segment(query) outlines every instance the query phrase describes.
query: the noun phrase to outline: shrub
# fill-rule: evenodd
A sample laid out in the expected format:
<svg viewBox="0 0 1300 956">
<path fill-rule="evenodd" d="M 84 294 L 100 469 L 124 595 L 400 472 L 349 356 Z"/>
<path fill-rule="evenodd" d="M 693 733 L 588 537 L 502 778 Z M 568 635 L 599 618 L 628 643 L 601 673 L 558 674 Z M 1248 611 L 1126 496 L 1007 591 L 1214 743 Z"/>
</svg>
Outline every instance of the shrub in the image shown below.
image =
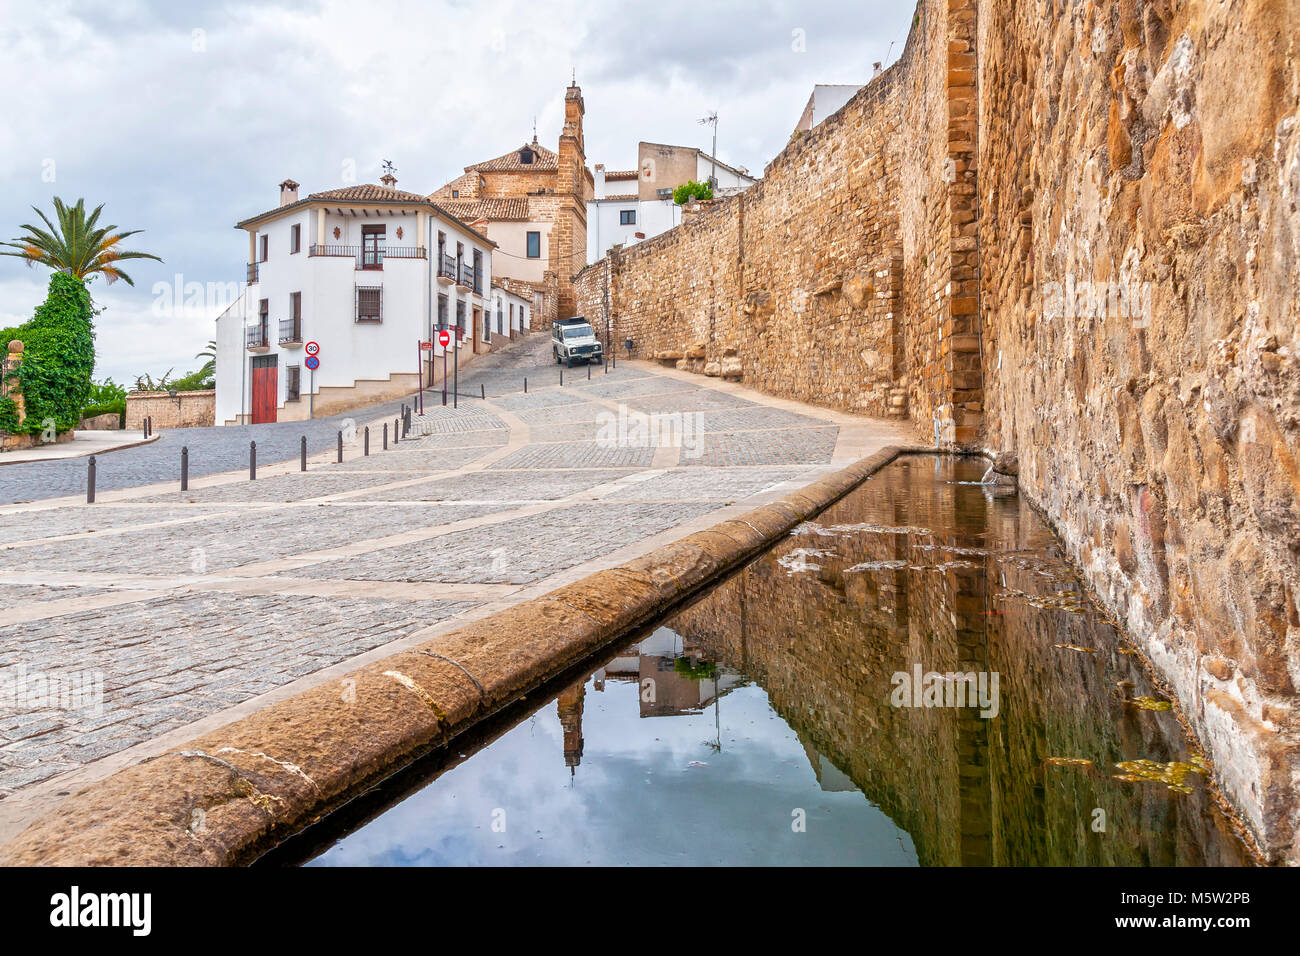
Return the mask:
<svg viewBox="0 0 1300 956">
<path fill-rule="evenodd" d="M 679 205 L 683 205 L 694 199 L 708 200 L 713 198 L 713 191 L 709 184 L 692 180 L 677 187 L 673 193 L 674 202 Z"/>
<path fill-rule="evenodd" d="M 17 423 L 12 401 L 0 409 L 0 426 L 11 432 L 39 433 L 47 420 L 52 420 L 58 433 L 73 428 L 79 423 L 90 394 L 94 357 L 93 307 L 90 296 L 83 282 L 70 274 L 57 272 L 51 275 L 47 297 L 28 322 L 15 328 L 0 330 L 0 338 L 5 343 L 16 338 L 24 343 L 23 362 L 9 377 L 16 381 L 25 399 L 26 417 L 21 426 Z"/>
</svg>

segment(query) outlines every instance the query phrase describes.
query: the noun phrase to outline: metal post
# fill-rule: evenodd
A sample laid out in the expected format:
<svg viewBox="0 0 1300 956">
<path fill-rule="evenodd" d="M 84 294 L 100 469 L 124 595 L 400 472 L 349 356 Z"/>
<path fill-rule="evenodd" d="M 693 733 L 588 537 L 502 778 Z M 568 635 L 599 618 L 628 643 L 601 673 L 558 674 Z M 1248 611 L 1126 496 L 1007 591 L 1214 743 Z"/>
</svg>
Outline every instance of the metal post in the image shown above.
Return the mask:
<svg viewBox="0 0 1300 956">
<path fill-rule="evenodd" d="M 442 390 L 442 405 L 446 407 L 447 401 L 447 348 L 443 346 L 443 367 Z"/>
<path fill-rule="evenodd" d="M 87 484 L 87 503 L 94 503 L 95 499 L 96 459 L 94 455 L 90 455 L 88 463 Z"/>
<path fill-rule="evenodd" d="M 399 419 L 395 419 L 393 427 L 393 441 L 394 445 L 398 444 L 400 440 L 399 433 Z"/>
<path fill-rule="evenodd" d="M 588 359 L 587 366 L 587 377 L 590 382 L 591 379 L 591 368 L 590 359 Z"/>
<path fill-rule="evenodd" d="M 304 434 L 300 439 L 300 470 L 304 472 L 307 471 L 307 444 L 306 437 Z"/>
<path fill-rule="evenodd" d="M 527 378 L 525 375 L 524 380 L 524 393 L 526 394 L 528 390 L 527 382 Z"/>
<path fill-rule="evenodd" d="M 481 399 L 485 400 L 485 386 L 482 382 L 480 387 L 481 393 Z"/>
<path fill-rule="evenodd" d="M 249 477 L 249 480 L 256 480 L 256 445 L 255 441 L 250 441 Z"/>
<path fill-rule="evenodd" d="M 181 465 L 180 490 L 184 491 L 188 490 L 188 447 L 183 445 L 181 453 Z"/>
<path fill-rule="evenodd" d="M 342 463 L 343 459 L 343 439 L 342 432 L 340 429 L 337 433 L 337 463 Z"/>
<path fill-rule="evenodd" d="M 563 382 L 564 376 L 564 370 L 562 366 L 560 369 L 560 386 L 563 387 L 564 381 Z"/>
<path fill-rule="evenodd" d="M 383 426 L 383 442 L 382 446 L 383 450 L 387 450 L 388 446 L 388 426 L 386 421 Z"/>
<path fill-rule="evenodd" d="M 363 455 L 369 457 L 369 429 L 367 425 L 364 429 L 363 446 Z"/>
<path fill-rule="evenodd" d="M 453 408 L 458 408 L 458 361 L 460 334 L 460 329 L 458 324 L 455 340 L 456 344 L 456 349 L 453 355 Z"/>
</svg>

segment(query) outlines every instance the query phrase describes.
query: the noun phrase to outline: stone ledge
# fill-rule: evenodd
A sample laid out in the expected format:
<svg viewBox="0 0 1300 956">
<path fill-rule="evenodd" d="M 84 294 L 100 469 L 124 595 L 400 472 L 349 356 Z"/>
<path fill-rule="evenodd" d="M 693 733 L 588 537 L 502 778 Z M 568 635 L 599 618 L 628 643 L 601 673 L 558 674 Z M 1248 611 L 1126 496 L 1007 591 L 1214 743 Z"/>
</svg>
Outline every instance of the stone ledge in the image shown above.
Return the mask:
<svg viewBox="0 0 1300 956">
<path fill-rule="evenodd" d="M 888 447 L 783 498 L 626 562 L 353 671 L 342 679 L 317 686 L 82 789 L 0 848 L 0 865 L 239 865 L 334 809 L 366 787 L 527 694 L 536 686 L 701 590 L 858 486 L 864 479 L 904 453 L 934 453 L 926 447 Z"/>
</svg>

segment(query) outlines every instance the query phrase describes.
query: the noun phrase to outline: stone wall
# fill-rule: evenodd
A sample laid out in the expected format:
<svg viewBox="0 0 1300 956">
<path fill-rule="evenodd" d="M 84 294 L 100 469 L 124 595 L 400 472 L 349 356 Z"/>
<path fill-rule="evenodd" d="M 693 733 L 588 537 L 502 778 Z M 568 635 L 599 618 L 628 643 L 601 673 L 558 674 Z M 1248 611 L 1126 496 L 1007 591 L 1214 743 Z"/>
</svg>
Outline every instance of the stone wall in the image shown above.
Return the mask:
<svg viewBox="0 0 1300 956">
<path fill-rule="evenodd" d="M 129 392 L 127 396 L 125 428 L 131 430 L 141 430 L 145 418 L 150 417 L 153 430 L 161 429 L 210 426 L 214 425 L 215 409 L 215 390 L 210 390 L 179 391 L 174 398 L 165 391 Z"/>
<path fill-rule="evenodd" d="M 1300 784 L 1300 467 L 1300 375 L 1296 355 L 1300 245 L 1300 75 L 1296 55 L 1300 10 L 1289 0 L 1229 0 L 1215 5 L 1167 0 L 1029 0 L 1015 5 L 979 0 L 920 0 L 904 54 L 835 115 L 792 142 L 769 164 L 759 185 L 582 271 L 577 280 L 578 310 L 608 325 L 614 344 L 632 338 L 634 354 L 801 400 L 874 415 L 907 414 L 923 437 L 937 444 L 1016 454 L 1022 492 L 1043 508 L 1096 590 L 1171 683 L 1220 772 L 1225 789 L 1274 858 L 1295 857 Z"/>
<path fill-rule="evenodd" d="M 1019 453 L 1021 488 L 1045 509 L 1093 585 L 1174 686 L 1228 790 L 1274 855 L 1295 850 L 1300 763 L 1300 716 L 1295 709 L 1300 657 L 1300 375 L 1296 360 L 1300 177 L 1300 74 L 1295 57 L 1300 14 L 1287 0 L 1231 0 L 1220 4 L 1092 2 L 1069 8 L 1035 2 L 980 11 L 982 311 L 986 330 L 982 363 L 989 386 L 986 445 Z"/>
</svg>

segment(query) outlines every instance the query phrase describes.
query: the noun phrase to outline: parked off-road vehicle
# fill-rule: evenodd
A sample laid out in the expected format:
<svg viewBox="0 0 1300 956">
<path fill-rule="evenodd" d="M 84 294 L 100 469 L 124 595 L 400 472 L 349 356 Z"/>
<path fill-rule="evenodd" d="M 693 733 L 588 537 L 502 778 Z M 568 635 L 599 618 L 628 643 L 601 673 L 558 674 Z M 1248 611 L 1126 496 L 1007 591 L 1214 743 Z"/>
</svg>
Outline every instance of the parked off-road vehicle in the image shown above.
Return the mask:
<svg viewBox="0 0 1300 956">
<path fill-rule="evenodd" d="M 552 336 L 553 354 L 558 364 L 564 361 L 570 369 L 578 359 L 599 364 L 603 363 L 603 351 L 602 346 L 591 325 L 582 316 L 552 321 Z"/>
</svg>

